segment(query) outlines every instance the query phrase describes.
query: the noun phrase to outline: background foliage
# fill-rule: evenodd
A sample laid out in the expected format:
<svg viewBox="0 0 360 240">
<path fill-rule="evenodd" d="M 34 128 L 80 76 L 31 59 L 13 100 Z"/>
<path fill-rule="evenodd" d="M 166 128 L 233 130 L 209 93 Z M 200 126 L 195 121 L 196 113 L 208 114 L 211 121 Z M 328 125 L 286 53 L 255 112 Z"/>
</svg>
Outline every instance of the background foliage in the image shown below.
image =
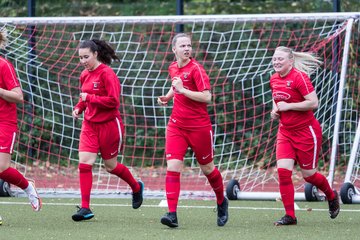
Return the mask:
<svg viewBox="0 0 360 240">
<path fill-rule="evenodd" d="M 55 1 L 49 0 L 34 0 L 36 7 L 35 15 L 38 16 L 128 16 L 154 15 L 176 15 L 176 1 L 160 0 L 64 0 L 59 0 Z M 243 14 L 266 13 L 295 13 L 318 12 L 333 12 L 333 0 L 222 0 L 218 1 L 214 0 L 184 0 L 184 15 L 211 14 Z M 5 17 L 23 17 L 28 16 L 28 0 L 0 0 L 0 16 Z M 359 0 L 341 0 L 340 9 L 344 12 L 360 12 L 360 7 Z"/>
</svg>

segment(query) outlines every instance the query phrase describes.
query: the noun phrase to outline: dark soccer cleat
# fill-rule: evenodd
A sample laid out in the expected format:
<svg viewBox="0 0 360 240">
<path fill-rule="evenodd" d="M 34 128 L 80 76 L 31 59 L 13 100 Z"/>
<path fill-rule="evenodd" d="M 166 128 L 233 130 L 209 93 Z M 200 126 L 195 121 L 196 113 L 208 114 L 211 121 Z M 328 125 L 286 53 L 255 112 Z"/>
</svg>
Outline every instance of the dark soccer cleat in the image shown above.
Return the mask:
<svg viewBox="0 0 360 240">
<path fill-rule="evenodd" d="M 339 197 L 337 192 L 338 191 L 334 190 L 333 191 L 335 195 L 335 198 L 333 200 L 329 201 L 328 200 L 329 210 L 330 218 L 332 218 L 332 219 L 336 218 L 340 211 Z"/>
<path fill-rule="evenodd" d="M 228 219 L 228 200 L 225 196 L 222 204 L 219 205 L 218 203 L 217 208 L 217 225 L 219 226 L 223 226 L 227 223 Z"/>
<path fill-rule="evenodd" d="M 275 226 L 288 225 L 296 225 L 297 223 L 297 219 L 295 218 L 290 217 L 292 216 L 286 215 L 284 216 L 279 220 L 274 223 Z"/>
<path fill-rule="evenodd" d="M 166 225 L 171 228 L 175 228 L 178 227 L 178 223 L 177 216 L 176 212 L 170 212 L 166 213 L 161 219 L 161 223 L 165 225 Z"/>
<path fill-rule="evenodd" d="M 143 199 L 144 183 L 142 181 L 138 181 L 138 183 L 140 186 L 140 191 L 137 192 L 132 194 L 132 205 L 133 209 L 137 209 L 142 205 Z"/>
<path fill-rule="evenodd" d="M 77 207 L 79 208 L 77 212 L 73 216 L 72 214 L 72 218 L 75 222 L 76 221 L 88 220 L 94 217 L 94 215 L 90 209 L 88 208 L 81 208 Z"/>
</svg>

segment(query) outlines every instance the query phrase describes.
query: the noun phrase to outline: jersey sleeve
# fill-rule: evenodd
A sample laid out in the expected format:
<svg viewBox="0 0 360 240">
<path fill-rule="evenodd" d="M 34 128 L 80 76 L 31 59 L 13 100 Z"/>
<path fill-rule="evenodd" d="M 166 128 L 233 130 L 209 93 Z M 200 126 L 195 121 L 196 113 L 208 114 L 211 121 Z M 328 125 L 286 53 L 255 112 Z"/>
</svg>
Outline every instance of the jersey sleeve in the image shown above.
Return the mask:
<svg viewBox="0 0 360 240">
<path fill-rule="evenodd" d="M 6 64 L 3 65 L 2 72 L 1 72 L 3 79 L 7 80 L 5 82 L 6 90 L 12 90 L 12 89 L 20 86 L 15 70 L 12 64 L 11 63 L 6 61 Z"/>
<path fill-rule="evenodd" d="M 201 65 L 197 64 L 196 65 L 193 70 L 193 77 L 196 85 L 199 92 L 201 92 L 205 90 L 211 90 L 210 81 L 208 76 L 204 69 Z"/>
<path fill-rule="evenodd" d="M 78 102 L 74 107 L 74 111 L 75 109 L 79 109 L 79 114 L 80 114 L 84 111 L 86 107 L 86 103 L 82 101 L 81 97 L 79 97 Z M 81 86 L 83 82 L 83 72 L 80 76 L 80 80 L 79 81 Z"/>
<path fill-rule="evenodd" d="M 300 73 L 297 78 L 297 86 L 298 90 L 302 96 L 305 96 L 314 91 L 314 88 L 312 84 L 310 79 L 307 74 L 303 73 Z"/>
</svg>

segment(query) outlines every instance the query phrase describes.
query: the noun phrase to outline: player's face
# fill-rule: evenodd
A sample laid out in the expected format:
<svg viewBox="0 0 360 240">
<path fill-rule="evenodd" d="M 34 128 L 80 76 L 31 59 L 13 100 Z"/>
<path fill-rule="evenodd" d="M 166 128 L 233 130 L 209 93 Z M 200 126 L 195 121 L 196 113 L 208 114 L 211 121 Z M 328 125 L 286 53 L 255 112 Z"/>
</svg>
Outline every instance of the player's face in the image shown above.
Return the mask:
<svg viewBox="0 0 360 240">
<path fill-rule="evenodd" d="M 289 72 L 293 66 L 293 59 L 290 59 L 289 57 L 289 53 L 283 51 L 277 50 L 274 54 L 272 58 L 272 63 L 274 70 L 282 76 L 286 75 Z"/>
<path fill-rule="evenodd" d="M 188 60 L 191 56 L 192 52 L 192 48 L 191 41 L 188 37 L 179 37 L 176 42 L 174 49 L 173 47 L 173 52 L 174 52 L 177 59 L 183 61 L 184 61 Z"/>
<path fill-rule="evenodd" d="M 93 53 L 94 52 L 91 52 L 89 48 L 80 48 L 79 50 L 79 54 L 80 62 L 85 68 L 89 70 L 93 70 L 98 64 L 97 56 L 97 52 Z"/>
</svg>

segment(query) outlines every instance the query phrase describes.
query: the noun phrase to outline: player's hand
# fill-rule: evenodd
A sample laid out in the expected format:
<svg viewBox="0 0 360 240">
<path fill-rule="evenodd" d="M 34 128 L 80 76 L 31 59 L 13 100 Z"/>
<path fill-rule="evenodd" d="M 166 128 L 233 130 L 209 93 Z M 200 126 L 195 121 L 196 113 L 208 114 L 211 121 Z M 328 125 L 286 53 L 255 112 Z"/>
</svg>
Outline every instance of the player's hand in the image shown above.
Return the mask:
<svg viewBox="0 0 360 240">
<path fill-rule="evenodd" d="M 81 100 L 85 102 L 86 101 L 87 93 L 80 93 L 80 96 Z"/>
<path fill-rule="evenodd" d="M 282 112 L 290 110 L 290 105 L 287 103 L 283 101 L 279 101 L 281 102 L 278 102 L 276 106 L 277 106 L 277 110 L 280 112 Z"/>
<path fill-rule="evenodd" d="M 79 117 L 79 110 L 77 107 L 74 111 L 73 109 L 72 115 L 74 119 L 78 119 Z"/>
<path fill-rule="evenodd" d="M 271 112 L 271 118 L 277 120 L 275 119 L 279 119 L 280 115 L 279 116 L 278 111 L 273 109 Z"/>
<path fill-rule="evenodd" d="M 165 96 L 161 96 L 157 98 L 157 103 L 161 106 L 166 106 L 168 103 L 168 98 Z"/>
<path fill-rule="evenodd" d="M 172 86 L 175 92 L 176 92 L 181 94 L 184 88 L 183 85 L 183 83 L 180 77 L 174 77 L 172 80 Z"/>
</svg>

